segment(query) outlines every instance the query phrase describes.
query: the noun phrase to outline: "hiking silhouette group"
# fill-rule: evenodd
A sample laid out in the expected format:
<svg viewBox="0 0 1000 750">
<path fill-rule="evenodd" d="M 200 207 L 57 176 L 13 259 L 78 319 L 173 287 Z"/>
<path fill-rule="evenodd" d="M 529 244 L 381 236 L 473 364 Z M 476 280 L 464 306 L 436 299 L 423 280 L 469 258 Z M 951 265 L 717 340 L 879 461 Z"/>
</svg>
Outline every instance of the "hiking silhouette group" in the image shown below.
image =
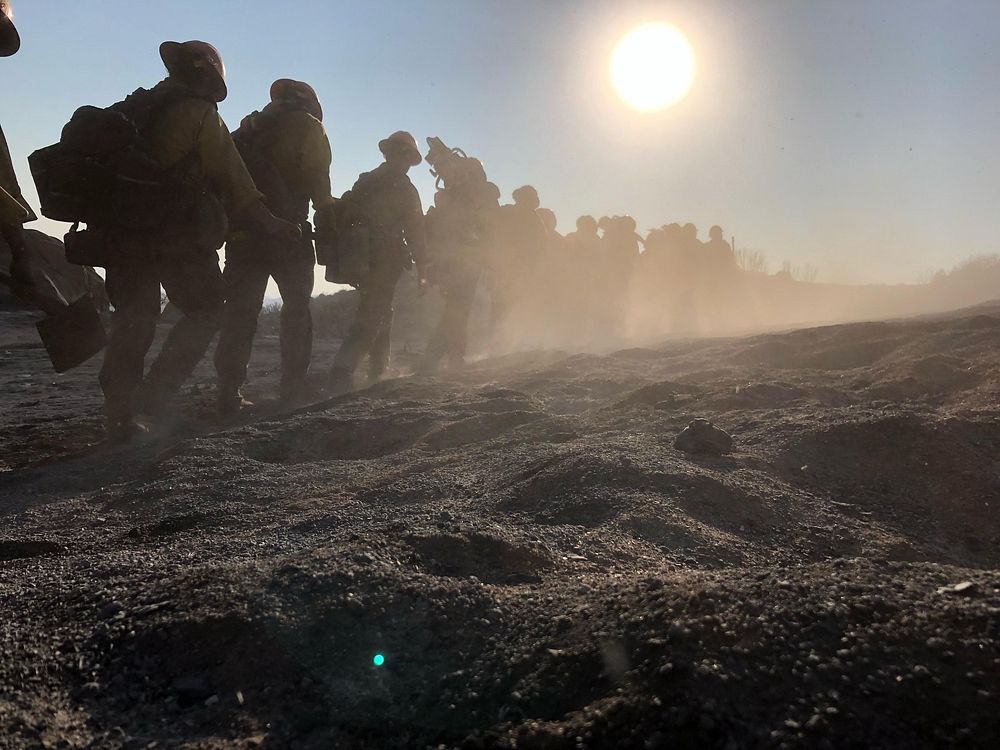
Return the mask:
<svg viewBox="0 0 1000 750">
<path fill-rule="evenodd" d="M 422 288 L 437 287 L 445 306 L 416 371 L 424 373 L 461 368 L 467 358 L 469 317 L 478 289 L 484 289 L 490 303 L 489 351 L 504 351 L 516 340 L 511 332 L 537 326 L 562 342 L 590 343 L 630 334 L 629 297 L 655 300 L 652 324 L 686 331 L 700 298 L 721 294 L 737 270 L 732 248 L 716 226 L 702 244 L 693 225 L 664 225 L 641 237 L 631 216 L 580 217 L 572 234 L 560 235 L 554 212 L 542 207 L 536 188 L 522 185 L 505 204 L 480 161 L 432 136 L 425 157 L 438 184 L 427 214 L 407 173 L 425 159 L 415 137 L 400 129 L 376 142 L 383 161 L 338 198 L 331 192 L 331 150 L 318 93 L 305 81 L 274 80 L 265 106 L 247 115 L 232 133 L 217 112 L 227 95 L 226 70 L 220 51 L 204 41 L 165 42 L 158 48 L 167 76 L 149 89 L 139 88 L 111 107 L 81 106 L 63 128 L 59 142 L 30 154 L 28 160 L 44 216 L 73 224 L 65 239 L 66 260 L 87 268 L 103 267 L 107 298 L 113 310 L 107 336 L 90 296 L 67 301 L 38 280 L 23 224 L 37 218 L 20 191 L 5 140 L 0 163 L 3 238 L 12 253 L 8 284 L 17 296 L 49 314 L 47 349 L 68 368 L 105 347 L 100 376 L 109 439 L 127 441 L 170 412 L 174 397 L 216 338 L 217 409 L 222 418 L 238 414 L 247 404 L 242 394 L 259 316 L 270 278 L 280 290 L 281 402 L 292 405 L 354 388 L 356 371 L 367 358 L 367 383 L 375 382 L 390 370 L 394 293 L 401 276 L 413 267 Z M 316 262 L 326 267 L 326 280 L 356 287 L 360 304 L 338 351 L 321 376 L 313 375 L 311 300 Z M 161 288 L 180 315 L 148 369 L 145 364 L 161 314 Z M 20 44 L 7 0 L 0 0 L 3 56 L 14 54 Z M 220 268 L 218 251 L 225 246 L 225 265 Z"/>
</svg>

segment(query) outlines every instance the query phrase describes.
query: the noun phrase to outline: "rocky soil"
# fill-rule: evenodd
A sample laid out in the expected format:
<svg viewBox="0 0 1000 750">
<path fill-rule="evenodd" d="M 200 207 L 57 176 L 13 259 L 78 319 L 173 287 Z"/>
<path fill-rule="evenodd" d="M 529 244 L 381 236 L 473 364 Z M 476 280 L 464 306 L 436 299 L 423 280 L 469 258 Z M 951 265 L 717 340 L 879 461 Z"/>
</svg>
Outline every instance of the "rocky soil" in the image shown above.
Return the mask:
<svg viewBox="0 0 1000 750">
<path fill-rule="evenodd" d="M 286 413 L 267 402 L 236 424 L 211 419 L 208 366 L 179 401 L 175 419 L 138 445 L 102 446 L 94 365 L 55 377 L 16 314 L 4 317 L 0 386 L 0 748 L 492 748 L 997 747 L 1000 719 L 1000 308 L 929 319 L 825 327 L 742 339 L 684 341 L 599 355 L 543 352 L 482 361 L 458 376 L 389 379 L 374 387 Z M 687 453 L 674 446 L 678 434 L 694 419 L 706 419 L 735 439 L 731 452 Z M 250 395 L 267 393 L 275 381 L 276 341 L 259 345 Z"/>
</svg>

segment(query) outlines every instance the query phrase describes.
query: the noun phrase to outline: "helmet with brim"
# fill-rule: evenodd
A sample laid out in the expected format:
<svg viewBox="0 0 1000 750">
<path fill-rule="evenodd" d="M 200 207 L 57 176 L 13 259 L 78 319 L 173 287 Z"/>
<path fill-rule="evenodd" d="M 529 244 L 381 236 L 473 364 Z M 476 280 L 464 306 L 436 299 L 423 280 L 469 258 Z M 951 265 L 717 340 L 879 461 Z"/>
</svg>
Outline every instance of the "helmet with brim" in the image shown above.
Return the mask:
<svg viewBox="0 0 1000 750">
<path fill-rule="evenodd" d="M 10 3 L 6 0 L 0 0 L 0 57 L 6 57 L 14 54 L 20 49 L 20 37 L 12 19 L 12 9 Z"/>
<path fill-rule="evenodd" d="M 270 89 L 270 100 L 275 103 L 286 101 L 291 101 L 300 105 L 302 109 L 312 115 L 318 120 L 322 122 L 323 118 L 323 111 L 318 96 L 312 86 L 304 82 L 285 78 L 274 81 Z"/>
<path fill-rule="evenodd" d="M 405 154 L 406 158 L 408 158 L 411 166 L 415 166 L 421 163 L 423 158 L 414 138 L 409 132 L 400 130 L 393 133 L 389 136 L 379 142 L 379 148 L 383 155 L 388 157 L 389 151 L 398 150 Z"/>
<path fill-rule="evenodd" d="M 203 41 L 193 40 L 185 42 L 166 41 L 161 44 L 159 50 L 162 61 L 170 74 L 182 74 L 195 68 L 207 72 L 210 83 L 209 95 L 218 103 L 226 99 L 228 93 L 225 81 L 226 75 L 225 65 L 219 52 L 213 45 Z"/>
</svg>

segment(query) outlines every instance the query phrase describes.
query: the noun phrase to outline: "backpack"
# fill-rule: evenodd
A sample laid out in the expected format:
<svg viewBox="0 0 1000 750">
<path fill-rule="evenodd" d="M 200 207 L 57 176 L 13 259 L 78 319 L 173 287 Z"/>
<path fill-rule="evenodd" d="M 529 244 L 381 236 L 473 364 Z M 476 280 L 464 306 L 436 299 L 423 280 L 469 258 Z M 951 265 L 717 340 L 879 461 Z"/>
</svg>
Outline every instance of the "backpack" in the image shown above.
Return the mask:
<svg viewBox="0 0 1000 750">
<path fill-rule="evenodd" d="M 269 150 L 278 131 L 280 113 L 269 111 L 262 112 L 256 111 L 244 118 L 237 130 L 233 134 L 233 141 L 257 188 L 265 196 L 265 204 L 274 215 L 297 224 L 303 223 L 307 218 L 309 205 L 308 198 L 295 197 L 270 156 Z"/>
<path fill-rule="evenodd" d="M 325 279 L 330 282 L 355 286 L 361 285 L 368 277 L 371 270 L 371 242 L 369 226 L 360 211 L 356 200 L 348 190 L 334 208 L 334 225 L 331 229 L 328 245 L 322 242 L 317 243 L 318 262 L 326 266 Z"/>
<path fill-rule="evenodd" d="M 30 154 L 28 161 L 40 200 L 42 214 L 52 220 L 141 231 L 156 230 L 171 222 L 186 220 L 200 191 L 184 184 L 179 177 L 198 155 L 192 154 L 170 169 L 165 169 L 153 158 L 146 134 L 159 111 L 188 93 L 139 89 L 122 102 L 105 109 L 89 106 L 79 108 L 64 128 L 59 142 Z"/>
</svg>

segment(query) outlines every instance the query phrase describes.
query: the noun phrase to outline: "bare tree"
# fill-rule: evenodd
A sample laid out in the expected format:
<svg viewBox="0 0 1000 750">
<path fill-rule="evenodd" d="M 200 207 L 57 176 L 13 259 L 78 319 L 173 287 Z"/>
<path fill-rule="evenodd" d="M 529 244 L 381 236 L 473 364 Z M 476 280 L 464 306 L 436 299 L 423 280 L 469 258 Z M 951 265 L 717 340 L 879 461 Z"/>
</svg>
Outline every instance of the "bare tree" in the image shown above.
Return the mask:
<svg viewBox="0 0 1000 750">
<path fill-rule="evenodd" d="M 765 255 L 760 251 L 743 248 L 736 251 L 736 258 L 739 268 L 745 272 L 754 273 L 767 273 L 768 267 L 768 261 Z"/>
<path fill-rule="evenodd" d="M 800 265 L 791 263 L 791 261 L 785 260 L 782 265 L 782 269 L 780 273 L 800 282 L 810 283 L 814 283 L 818 276 L 818 267 L 808 263 Z"/>
<path fill-rule="evenodd" d="M 818 276 L 818 268 L 812 264 L 807 263 L 796 268 L 795 278 L 806 283 L 815 283 Z"/>
</svg>

